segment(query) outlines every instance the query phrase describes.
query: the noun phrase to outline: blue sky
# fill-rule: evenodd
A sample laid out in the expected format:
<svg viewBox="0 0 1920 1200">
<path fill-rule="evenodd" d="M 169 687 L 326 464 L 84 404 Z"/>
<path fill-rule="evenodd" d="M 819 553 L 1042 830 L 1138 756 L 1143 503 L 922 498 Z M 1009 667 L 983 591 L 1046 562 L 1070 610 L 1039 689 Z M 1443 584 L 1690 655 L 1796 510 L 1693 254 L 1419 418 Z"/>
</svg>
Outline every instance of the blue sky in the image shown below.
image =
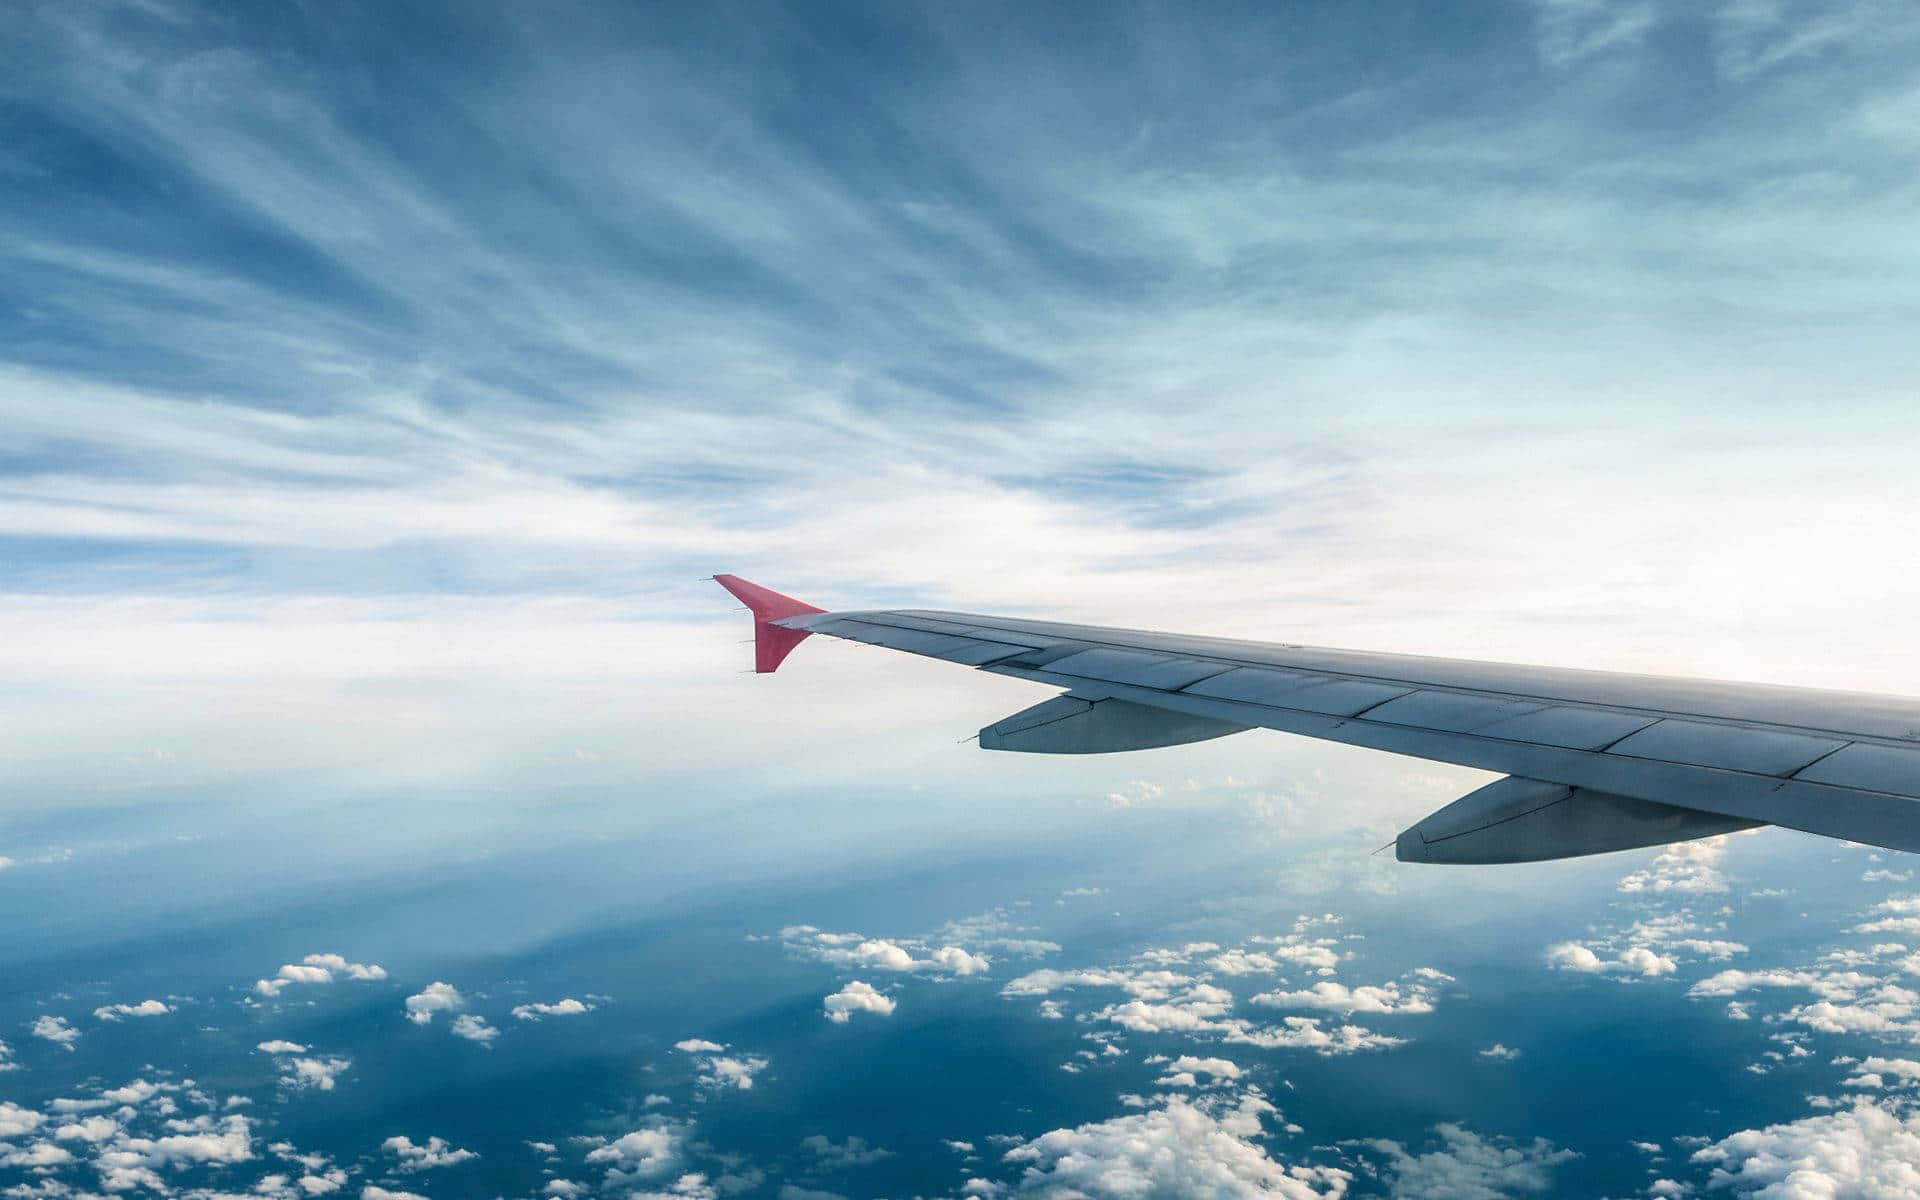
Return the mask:
<svg viewBox="0 0 1920 1200">
<path fill-rule="evenodd" d="M 1555 3 L 1458 6 L 968 7 L 461 6 L 12 5 L 0 288 L 0 535 L 8 555 L 6 668 L 46 689 L 34 713 L 81 705 L 108 742 L 187 717 L 139 707 L 137 684 L 191 678 L 223 695 L 302 688 L 301 729 L 393 724 L 381 698 L 338 696 L 341 678 L 386 677 L 399 690 L 561 676 L 615 693 L 638 675 L 691 695 L 733 658 L 705 574 L 731 569 L 826 605 L 942 604 L 1311 641 L 1911 692 L 1920 658 L 1881 636 L 1882 613 L 1912 605 L 1913 387 L 1916 18 L 1902 5 Z M 512 740 L 530 714 L 473 699 L 480 741 Z M 215 728 L 189 727 L 196 759 L 232 754 Z M 289 732 L 330 768 L 365 759 Z"/>
<path fill-rule="evenodd" d="M 1918 607 L 1914 330 L 1920 327 L 1920 10 L 1898 2 L 1516 0 L 1472 4 L 1048 5 L 210 4 L 76 0 L 0 9 L 0 878 L 21 1012 L 121 979 L 181 935 L 257 909 L 244 956 L 170 983 L 202 1001 L 351 934 L 409 992 L 461 971 L 505 997 L 554 942 L 769 888 L 756 936 L 793 922 L 876 930 L 918 870 L 943 871 L 906 937 L 1022 897 L 1051 904 L 1060 848 L 1099 887 L 1164 837 L 1198 839 L 1165 869 L 1198 877 L 1252 852 L 1281 864 L 1246 887 L 1262 923 L 1303 916 L 1318 888 L 1384 927 L 1462 886 L 1351 860 L 1483 777 L 1260 734 L 1142 757 L 1065 762 L 972 753 L 955 740 L 1039 698 L 1028 685 L 814 638 L 771 681 L 746 675 L 745 619 L 704 576 L 729 570 L 828 607 L 950 607 L 1292 641 L 1920 694 L 1920 648 L 1900 620 Z M 1606 1009 L 1636 947 L 1681 965 L 1654 982 L 1677 1006 L 1721 962 L 1642 911 L 1526 926 L 1478 961 Z M 1838 870 L 1829 944 L 1872 920 L 1887 868 L 1736 838 L 1737 883 L 1680 892 L 1696 942 L 1725 922 L 1823 1003 L 1842 967 L 1758 932 L 1780 872 Z M 1450 1143 L 1430 1096 L 1376 1128 L 1351 1110 L 1308 1136 L 1379 1141 L 1371 1180 L 1418 1179 L 1423 1145 L 1616 1184 L 1604 1149 L 1569 1167 L 1511 1112 Z M 1466 886 L 1471 912 L 1503 911 L 1536 883 L 1614 907 L 1653 854 Z M 1104 968 L 1177 945 L 1178 923 L 1067 940 L 1075 965 Z M 1683 1131 L 1713 1139 L 1799 1117 L 1808 1079 Z M 780 1000 L 739 992 L 740 1011 L 813 1012 L 827 980 L 782 978 Z M 0 1045 L 46 1053 L 7 1085 L 65 1061 L 59 1044 L 10 1026 Z M 1046 1114 L 1066 1127 L 1106 1120 L 1104 1084 Z M 1379 969 L 1408 987 L 1433 957 L 1402 945 Z M 639 990 L 570 966 L 570 989 Z M 1446 1019 L 1471 1060 L 1477 1017 Z M 1251 917 L 1203 936 L 1253 937 Z"/>
</svg>

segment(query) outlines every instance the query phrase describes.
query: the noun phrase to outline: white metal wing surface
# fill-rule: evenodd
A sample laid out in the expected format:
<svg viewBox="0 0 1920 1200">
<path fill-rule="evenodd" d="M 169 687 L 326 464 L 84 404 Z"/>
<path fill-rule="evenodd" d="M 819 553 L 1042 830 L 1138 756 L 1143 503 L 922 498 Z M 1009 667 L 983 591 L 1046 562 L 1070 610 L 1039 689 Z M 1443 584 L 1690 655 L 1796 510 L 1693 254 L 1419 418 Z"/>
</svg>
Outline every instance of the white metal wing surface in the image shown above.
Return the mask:
<svg viewBox="0 0 1920 1200">
<path fill-rule="evenodd" d="M 1061 694 L 980 730 L 984 748 L 1049 753 L 1099 753 L 1180 744 L 1261 727 L 1498 772 L 1507 777 L 1460 799 L 1401 834 L 1396 851 L 1403 861 L 1479 863 L 1550 859 L 1671 842 L 1767 823 L 1904 851 L 1920 851 L 1920 700 L 1854 693 L 1385 654 L 922 610 L 825 612 L 731 576 L 714 577 L 754 610 L 761 671 L 770 671 L 807 635 L 822 634 L 949 661 L 1062 689 Z"/>
</svg>

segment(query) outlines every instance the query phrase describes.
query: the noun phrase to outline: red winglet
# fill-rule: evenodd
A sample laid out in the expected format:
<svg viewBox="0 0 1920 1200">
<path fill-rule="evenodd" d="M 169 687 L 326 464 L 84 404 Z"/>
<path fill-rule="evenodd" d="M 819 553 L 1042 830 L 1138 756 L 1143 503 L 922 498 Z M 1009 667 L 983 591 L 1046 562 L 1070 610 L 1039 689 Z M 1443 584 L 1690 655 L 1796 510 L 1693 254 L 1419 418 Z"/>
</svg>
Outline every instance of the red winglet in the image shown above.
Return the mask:
<svg viewBox="0 0 1920 1200">
<path fill-rule="evenodd" d="M 730 574 L 717 574 L 713 579 L 746 605 L 753 612 L 756 650 L 756 673 L 773 673 L 787 655 L 810 634 L 803 630 L 793 630 L 771 625 L 772 621 L 800 615 L 827 611 L 776 592 Z"/>
</svg>

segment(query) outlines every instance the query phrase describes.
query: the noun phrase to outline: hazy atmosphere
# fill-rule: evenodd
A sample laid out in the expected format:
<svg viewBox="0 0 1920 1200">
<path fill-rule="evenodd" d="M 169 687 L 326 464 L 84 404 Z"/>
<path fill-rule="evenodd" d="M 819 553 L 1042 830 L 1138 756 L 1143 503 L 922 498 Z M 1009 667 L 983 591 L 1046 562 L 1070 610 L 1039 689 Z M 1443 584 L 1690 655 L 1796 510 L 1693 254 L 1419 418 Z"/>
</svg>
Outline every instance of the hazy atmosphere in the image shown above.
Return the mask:
<svg viewBox="0 0 1920 1200">
<path fill-rule="evenodd" d="M 1920 695 L 1920 484 L 1920 7 L 1890 2 L 1041 5 L 214 4 L 27 0 L 0 10 L 0 1196 L 924 1198 L 1920 1196 L 1920 898 L 1910 857 L 1774 829 L 1674 847 L 1519 867 L 1413 867 L 1372 851 L 1489 775 L 1258 730 L 1189 747 L 1089 758 L 983 753 L 962 739 L 1050 693 L 1032 684 L 815 637 L 773 677 L 753 676 L 748 616 L 706 576 L 732 571 L 826 608 L 923 607 L 1478 658 Z"/>
</svg>

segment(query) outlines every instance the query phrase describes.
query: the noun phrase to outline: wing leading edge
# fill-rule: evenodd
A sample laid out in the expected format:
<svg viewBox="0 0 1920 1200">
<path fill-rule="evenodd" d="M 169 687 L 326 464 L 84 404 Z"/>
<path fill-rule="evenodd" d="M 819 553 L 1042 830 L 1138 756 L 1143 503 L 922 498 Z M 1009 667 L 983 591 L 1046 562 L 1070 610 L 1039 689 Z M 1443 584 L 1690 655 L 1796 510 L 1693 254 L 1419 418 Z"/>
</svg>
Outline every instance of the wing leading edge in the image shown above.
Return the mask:
<svg viewBox="0 0 1920 1200">
<path fill-rule="evenodd" d="M 1049 753 L 1099 753 L 1164 746 L 1266 728 L 1498 772 L 1509 777 L 1460 799 L 1407 830 L 1396 845 L 1403 862 L 1534 861 L 1652 845 L 1768 823 L 1903 851 L 1920 851 L 1920 699 L 1363 652 L 921 610 L 827 612 L 727 575 L 715 577 L 755 611 L 757 669 L 770 672 L 806 635 L 821 634 L 953 662 L 1062 689 L 1061 695 L 983 728 L 983 748 Z"/>
</svg>

